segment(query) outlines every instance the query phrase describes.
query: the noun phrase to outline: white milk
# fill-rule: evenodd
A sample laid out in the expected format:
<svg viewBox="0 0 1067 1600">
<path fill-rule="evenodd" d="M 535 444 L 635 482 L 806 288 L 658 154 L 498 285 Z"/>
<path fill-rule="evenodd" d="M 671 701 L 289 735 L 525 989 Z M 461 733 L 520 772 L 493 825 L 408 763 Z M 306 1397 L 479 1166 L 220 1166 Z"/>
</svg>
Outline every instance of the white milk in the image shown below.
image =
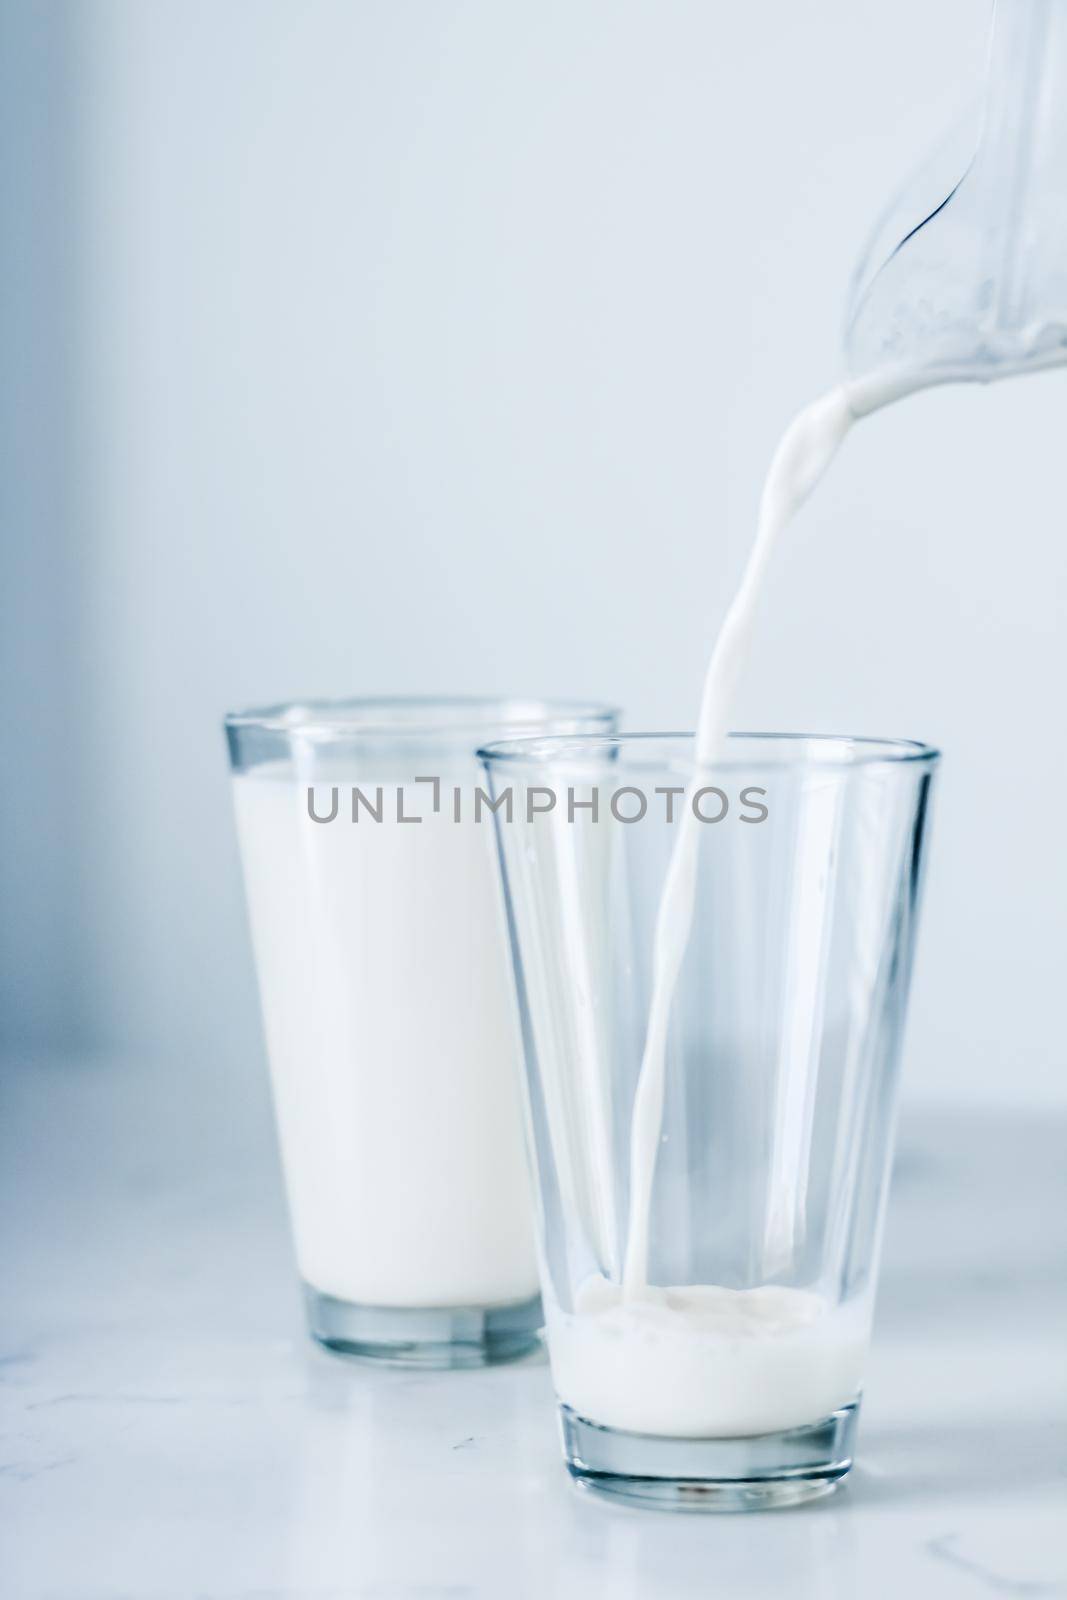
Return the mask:
<svg viewBox="0 0 1067 1600">
<path fill-rule="evenodd" d="M 559 1398 L 583 1416 L 601 1424 L 633 1432 L 694 1437 L 721 1437 L 764 1433 L 795 1427 L 822 1418 L 854 1399 L 859 1386 L 867 1339 L 867 1317 L 861 1307 L 833 1308 L 817 1294 L 778 1286 L 741 1291 L 709 1286 L 651 1289 L 640 1301 L 623 1304 L 620 1288 L 596 1277 L 581 1287 L 573 1316 L 545 1300 L 554 1382 Z"/>
<path fill-rule="evenodd" d="M 529 1300 L 538 1290 L 519 1096 L 520 1041 L 490 820 L 453 822 L 446 805 L 436 816 L 417 786 L 404 785 L 405 812 L 424 816 L 417 826 L 396 823 L 396 785 L 384 784 L 383 822 L 350 822 L 349 787 L 339 780 L 339 815 L 327 825 L 309 820 L 306 786 L 267 764 L 234 779 L 235 805 L 269 1053 L 278 1128 L 300 1274 L 314 1289 L 342 1300 L 381 1307 L 493 1307 Z M 330 813 L 330 786 L 315 785 L 319 815 Z M 359 787 L 372 794 L 375 784 L 363 775 Z"/>
<path fill-rule="evenodd" d="M 692 922 L 700 825 L 686 803 L 667 875 L 655 931 L 653 995 L 631 1126 L 629 1221 L 621 1289 L 594 1282 L 580 1294 L 573 1316 L 547 1307 L 554 1381 L 561 1397 L 585 1418 L 632 1431 L 706 1437 L 771 1431 L 817 1420 L 856 1396 L 867 1335 L 867 1315 L 857 1307 L 835 1307 L 818 1295 L 774 1285 L 740 1292 L 706 1284 L 664 1290 L 648 1285 L 647 1272 L 652 1189 L 663 1114 L 666 1042 L 673 997 Z M 768 569 L 780 535 L 827 468 L 855 420 L 923 384 L 897 374 L 885 380 L 840 387 L 803 409 L 786 431 L 771 464 L 761 499 L 755 542 L 740 586 L 719 633 L 705 681 L 696 741 L 696 759 L 704 765 L 720 758 Z"/>
</svg>

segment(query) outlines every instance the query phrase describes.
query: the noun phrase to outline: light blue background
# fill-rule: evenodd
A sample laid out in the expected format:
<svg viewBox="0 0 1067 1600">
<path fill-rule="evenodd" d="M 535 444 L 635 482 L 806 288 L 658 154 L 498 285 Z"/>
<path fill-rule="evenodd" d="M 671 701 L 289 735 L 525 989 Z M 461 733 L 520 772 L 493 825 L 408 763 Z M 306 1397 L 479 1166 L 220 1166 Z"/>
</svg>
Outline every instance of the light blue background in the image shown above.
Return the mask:
<svg viewBox="0 0 1067 1600">
<path fill-rule="evenodd" d="M 872 220 L 978 79 L 988 16 L 980 1 L 729 5 L 661 0 L 115 3 L 0 5 L 0 380 L 4 698 L 2 1023 L 10 1049 L 152 1051 L 228 1078 L 259 1070 L 261 1047 L 218 718 L 227 706 L 306 694 L 500 690 L 616 698 L 633 726 L 691 725 L 707 651 L 747 550 L 762 473 L 785 421 L 839 374 L 839 330 L 849 272 Z M 946 749 L 905 1077 L 909 1097 L 960 1102 L 1062 1101 L 1064 914 L 1064 372 L 984 391 L 931 393 L 857 431 L 776 565 L 737 724 L 925 737 Z"/>
</svg>

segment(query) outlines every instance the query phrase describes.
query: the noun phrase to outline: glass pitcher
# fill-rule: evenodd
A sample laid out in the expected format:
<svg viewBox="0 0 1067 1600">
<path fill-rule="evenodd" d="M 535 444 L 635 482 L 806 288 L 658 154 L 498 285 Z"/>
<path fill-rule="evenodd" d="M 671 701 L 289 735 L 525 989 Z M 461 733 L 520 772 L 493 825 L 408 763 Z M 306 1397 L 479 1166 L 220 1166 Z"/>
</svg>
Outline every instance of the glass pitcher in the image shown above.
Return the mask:
<svg viewBox="0 0 1067 1600">
<path fill-rule="evenodd" d="M 910 375 L 907 383 L 989 379 L 1067 362 L 1067 0 L 995 0 L 984 113 L 976 150 L 954 185 L 932 202 L 920 173 L 884 220 L 855 277 L 847 316 L 846 353 L 850 377 L 862 390 L 865 380 L 877 378 L 882 389 L 895 368 Z"/>
</svg>

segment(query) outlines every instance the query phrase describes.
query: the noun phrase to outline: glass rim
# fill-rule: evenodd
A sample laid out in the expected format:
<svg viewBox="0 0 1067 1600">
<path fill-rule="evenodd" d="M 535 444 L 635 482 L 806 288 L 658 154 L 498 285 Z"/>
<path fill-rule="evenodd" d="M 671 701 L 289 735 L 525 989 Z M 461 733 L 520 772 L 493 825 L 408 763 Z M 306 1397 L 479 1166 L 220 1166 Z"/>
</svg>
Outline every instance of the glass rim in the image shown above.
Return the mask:
<svg viewBox="0 0 1067 1600">
<path fill-rule="evenodd" d="M 308 698 L 226 712 L 222 725 L 230 733 L 252 730 L 283 735 L 307 735 L 350 739 L 386 735 L 392 738 L 414 738 L 429 735 L 483 734 L 494 725 L 526 726 L 558 719 L 585 720 L 609 725 L 620 714 L 614 706 L 600 701 L 513 696 L 441 695 L 376 695 L 335 698 Z"/>
<path fill-rule="evenodd" d="M 730 753 L 717 760 L 694 763 L 694 771 L 773 769 L 818 769 L 845 772 L 876 766 L 935 766 L 941 759 L 941 750 L 920 741 L 877 736 L 779 731 L 734 730 L 727 734 L 727 741 L 758 741 L 779 748 L 790 744 L 827 747 L 836 754 L 804 752 L 792 760 L 773 760 Z M 695 732 L 654 732 L 640 731 L 604 734 L 545 734 L 491 741 L 476 752 L 485 765 L 511 769 L 519 767 L 542 770 L 560 764 L 570 752 L 593 752 L 611 749 L 640 751 L 655 745 L 667 747 L 660 759 L 628 760 L 627 767 L 667 767 L 677 762 L 677 753 L 669 747 L 695 744 Z M 841 752 L 847 748 L 851 753 L 844 759 Z"/>
</svg>

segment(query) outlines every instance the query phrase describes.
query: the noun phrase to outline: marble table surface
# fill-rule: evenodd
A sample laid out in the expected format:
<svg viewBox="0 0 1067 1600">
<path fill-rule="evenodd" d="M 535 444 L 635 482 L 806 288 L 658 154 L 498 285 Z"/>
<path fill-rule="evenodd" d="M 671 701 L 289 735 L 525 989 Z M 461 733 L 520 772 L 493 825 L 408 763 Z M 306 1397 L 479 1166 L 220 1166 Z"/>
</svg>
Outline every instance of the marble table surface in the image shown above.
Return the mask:
<svg viewBox="0 0 1067 1600">
<path fill-rule="evenodd" d="M 56 1060 L 5 1064 L 0 1129 L 3 1235 L 3 1442 L 0 1457 L 0 1594 L 7 1600 L 464 1600 L 469 1597 L 689 1596 L 889 1597 L 1067 1596 L 1065 1119 L 1037 1113 L 904 1113 L 857 1468 L 839 1495 L 805 1508 L 761 1515 L 683 1516 L 609 1505 L 572 1487 L 561 1465 L 548 1369 L 542 1358 L 481 1373 L 413 1373 L 338 1360 L 310 1346 L 302 1328 L 264 1089 L 252 1067 Z"/>
</svg>

